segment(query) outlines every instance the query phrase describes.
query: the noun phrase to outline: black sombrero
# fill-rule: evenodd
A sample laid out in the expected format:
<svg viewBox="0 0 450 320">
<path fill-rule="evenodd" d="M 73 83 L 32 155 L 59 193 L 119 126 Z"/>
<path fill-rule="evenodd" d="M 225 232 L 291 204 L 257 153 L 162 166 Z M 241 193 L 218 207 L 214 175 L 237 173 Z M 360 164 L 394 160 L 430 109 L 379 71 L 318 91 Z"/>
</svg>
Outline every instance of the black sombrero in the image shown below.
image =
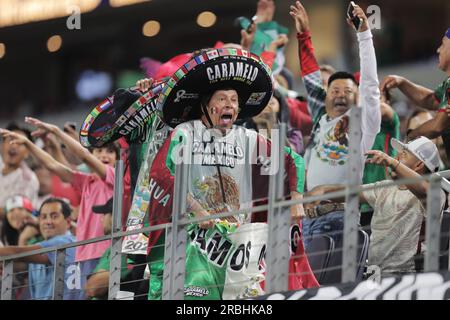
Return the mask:
<svg viewBox="0 0 450 320">
<path fill-rule="evenodd" d="M 145 125 L 154 114 L 156 109 L 156 98 L 164 86 L 164 83 L 160 83 L 144 94 L 136 90 L 128 89 L 120 89 L 116 90 L 113 96 L 107 98 L 97 105 L 87 116 L 80 130 L 80 141 L 83 146 L 88 147 L 100 147 L 108 143 L 115 141 L 121 137 L 126 137 L 129 143 L 139 138 L 139 132 L 143 132 Z"/>
<path fill-rule="evenodd" d="M 245 50 L 229 48 L 203 50 L 177 70 L 169 80 L 157 100 L 157 106 L 163 113 L 164 121 L 171 126 L 200 117 L 200 104 L 201 96 L 224 87 L 234 88 L 238 93 L 240 102 L 240 111 L 237 118 L 250 118 L 260 113 L 268 103 L 272 95 L 273 87 L 270 68 L 262 61 L 260 57 Z"/>
</svg>

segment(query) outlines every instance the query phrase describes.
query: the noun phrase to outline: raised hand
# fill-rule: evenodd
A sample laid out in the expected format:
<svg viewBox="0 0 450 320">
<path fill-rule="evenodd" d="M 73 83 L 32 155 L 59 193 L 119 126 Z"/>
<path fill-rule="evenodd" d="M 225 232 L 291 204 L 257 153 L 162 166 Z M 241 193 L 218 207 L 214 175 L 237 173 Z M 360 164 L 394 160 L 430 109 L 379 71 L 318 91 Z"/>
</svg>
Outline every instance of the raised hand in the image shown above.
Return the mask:
<svg viewBox="0 0 450 320">
<path fill-rule="evenodd" d="M 152 78 L 143 78 L 145 79 L 138 80 L 136 83 L 136 85 L 141 92 L 145 92 L 149 90 L 151 87 L 154 81 Z"/>
<path fill-rule="evenodd" d="M 27 138 L 27 137 L 23 135 L 16 132 L 10 131 L 6 129 L 1 129 L 0 127 L 0 137 L 1 135 L 4 139 L 8 138 L 11 139 L 10 143 L 13 144 L 20 144 L 18 145 L 26 144 L 31 141 Z"/>
<path fill-rule="evenodd" d="M 386 77 L 385 78 L 381 85 L 381 92 L 383 93 L 392 89 L 397 88 L 404 83 L 405 79 L 405 78 L 395 75 L 390 75 Z"/>
<path fill-rule="evenodd" d="M 276 39 L 272 41 L 268 49 L 269 51 L 276 52 L 277 49 L 281 47 L 286 45 L 288 42 L 289 41 L 287 35 L 285 34 L 280 34 Z"/>
<path fill-rule="evenodd" d="M 444 108 L 446 114 L 450 117 L 450 105 L 445 106 L 445 110 Z"/>
<path fill-rule="evenodd" d="M 367 17 L 362 9 L 362 8 L 357 5 L 355 5 L 353 12 L 353 16 L 357 17 L 362 20 L 362 23 L 359 30 L 356 30 L 355 27 L 352 22 L 351 19 L 347 18 L 347 23 L 354 29 L 359 32 L 363 32 L 369 29 L 369 26 Z"/>
<path fill-rule="evenodd" d="M 205 221 L 199 222 L 199 227 L 203 229 L 209 229 L 214 227 L 215 223 L 215 221 L 213 220 L 207 220 Z M 199 217 L 210 216 L 210 214 L 205 210 L 200 210 L 195 213 L 195 217 L 197 218 Z"/>
<path fill-rule="evenodd" d="M 54 134 L 50 133 L 47 133 L 40 138 L 42 138 L 44 142 L 45 150 L 51 154 L 54 155 L 54 152 L 60 149 L 61 147 L 59 141 Z"/>
<path fill-rule="evenodd" d="M 256 24 L 253 20 L 250 26 L 247 30 L 242 29 L 241 32 L 241 43 L 242 49 L 249 51 L 250 51 L 255 35 L 257 28 Z"/>
<path fill-rule="evenodd" d="M 370 163 L 378 165 L 387 167 L 388 166 L 392 166 L 396 164 L 398 160 L 396 160 L 381 151 L 377 150 L 368 150 L 365 155 L 371 155 L 372 157 L 367 159 L 365 163 Z"/>
<path fill-rule="evenodd" d="M 289 13 L 294 20 L 295 22 L 297 32 L 300 33 L 306 32 L 310 30 L 309 21 L 309 19 L 307 13 L 305 9 L 300 2 L 301 1 L 296 1 L 295 4 L 291 5 L 290 7 L 290 11 Z"/>
<path fill-rule="evenodd" d="M 51 133 L 55 134 L 58 130 L 58 126 L 48 123 L 44 122 L 32 117 L 25 117 L 25 122 L 34 126 L 38 128 L 38 130 L 34 131 L 31 136 L 39 137 L 45 135 L 43 134 Z"/>
</svg>

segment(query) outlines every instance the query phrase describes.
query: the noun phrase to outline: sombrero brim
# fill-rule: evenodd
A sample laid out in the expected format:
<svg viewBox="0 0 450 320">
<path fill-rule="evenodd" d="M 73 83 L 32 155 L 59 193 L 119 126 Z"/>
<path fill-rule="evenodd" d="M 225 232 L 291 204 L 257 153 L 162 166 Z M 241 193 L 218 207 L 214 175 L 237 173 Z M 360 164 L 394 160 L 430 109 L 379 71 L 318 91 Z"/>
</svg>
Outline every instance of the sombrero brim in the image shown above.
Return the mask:
<svg viewBox="0 0 450 320">
<path fill-rule="evenodd" d="M 250 118 L 260 113 L 268 103 L 273 93 L 273 85 L 270 68 L 262 61 L 260 57 L 245 50 L 223 48 L 206 51 L 194 57 L 176 71 L 168 81 L 158 99 L 157 105 L 163 112 L 164 121 L 172 127 L 180 123 L 197 118 L 200 114 L 200 101 L 203 94 L 210 93 L 215 90 L 227 87 L 234 89 L 238 92 L 241 110 L 237 118 Z"/>
<path fill-rule="evenodd" d="M 154 114 L 156 110 L 156 99 L 158 95 L 164 87 L 164 83 L 160 83 L 137 99 L 133 104 L 122 113 L 118 114 L 113 107 L 113 97 L 109 97 L 104 100 L 95 107 L 91 111 L 86 118 L 80 130 L 80 142 L 85 147 L 101 147 L 122 137 L 126 137 L 129 142 L 139 139 L 140 133 L 142 133 L 145 125 Z"/>
</svg>

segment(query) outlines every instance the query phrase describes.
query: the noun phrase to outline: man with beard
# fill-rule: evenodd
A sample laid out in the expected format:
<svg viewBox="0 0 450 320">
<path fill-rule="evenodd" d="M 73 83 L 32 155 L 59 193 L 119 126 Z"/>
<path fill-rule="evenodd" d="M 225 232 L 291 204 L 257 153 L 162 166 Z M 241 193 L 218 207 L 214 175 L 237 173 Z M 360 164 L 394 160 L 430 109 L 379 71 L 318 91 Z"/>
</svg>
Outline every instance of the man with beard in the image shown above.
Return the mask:
<svg viewBox="0 0 450 320">
<path fill-rule="evenodd" d="M 371 226 L 372 231 L 370 240 L 368 260 L 369 265 L 377 265 L 381 270 L 382 275 L 408 273 L 415 272 L 414 256 L 418 250 L 419 239 L 422 222 L 426 217 L 426 201 L 429 182 L 421 181 L 414 184 L 391 186 L 385 186 L 391 181 L 385 180 L 370 184 L 364 185 L 364 189 L 359 195 L 360 202 L 369 204 L 374 210 Z M 367 163 L 390 168 L 392 179 L 411 179 L 435 172 L 439 169 L 439 153 L 435 144 L 426 137 L 420 137 L 406 144 L 391 138 L 391 146 L 399 152 L 395 159 L 378 150 L 370 150 L 366 154 L 372 157 L 367 159 Z M 320 195 L 345 189 L 345 185 L 322 185 L 316 187 L 308 192 L 308 196 Z M 441 209 L 445 202 L 445 194 L 441 189 Z M 336 199 L 332 201 L 344 201 L 344 199 Z"/>
</svg>

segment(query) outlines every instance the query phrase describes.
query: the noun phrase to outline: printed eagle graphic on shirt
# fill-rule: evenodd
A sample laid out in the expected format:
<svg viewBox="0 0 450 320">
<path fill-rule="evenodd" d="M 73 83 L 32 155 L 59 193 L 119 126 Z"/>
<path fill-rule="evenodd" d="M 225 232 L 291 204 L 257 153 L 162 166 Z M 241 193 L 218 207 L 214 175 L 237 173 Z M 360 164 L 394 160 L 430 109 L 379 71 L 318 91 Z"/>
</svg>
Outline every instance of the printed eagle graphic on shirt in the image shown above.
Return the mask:
<svg viewBox="0 0 450 320">
<path fill-rule="evenodd" d="M 317 154 L 320 159 L 325 162 L 329 162 L 335 165 L 344 165 L 348 154 L 348 149 L 349 141 L 348 143 L 349 127 L 349 116 L 344 116 L 339 120 L 335 126 L 328 131 L 325 135 L 325 140 L 318 144 L 317 149 Z"/>
</svg>

